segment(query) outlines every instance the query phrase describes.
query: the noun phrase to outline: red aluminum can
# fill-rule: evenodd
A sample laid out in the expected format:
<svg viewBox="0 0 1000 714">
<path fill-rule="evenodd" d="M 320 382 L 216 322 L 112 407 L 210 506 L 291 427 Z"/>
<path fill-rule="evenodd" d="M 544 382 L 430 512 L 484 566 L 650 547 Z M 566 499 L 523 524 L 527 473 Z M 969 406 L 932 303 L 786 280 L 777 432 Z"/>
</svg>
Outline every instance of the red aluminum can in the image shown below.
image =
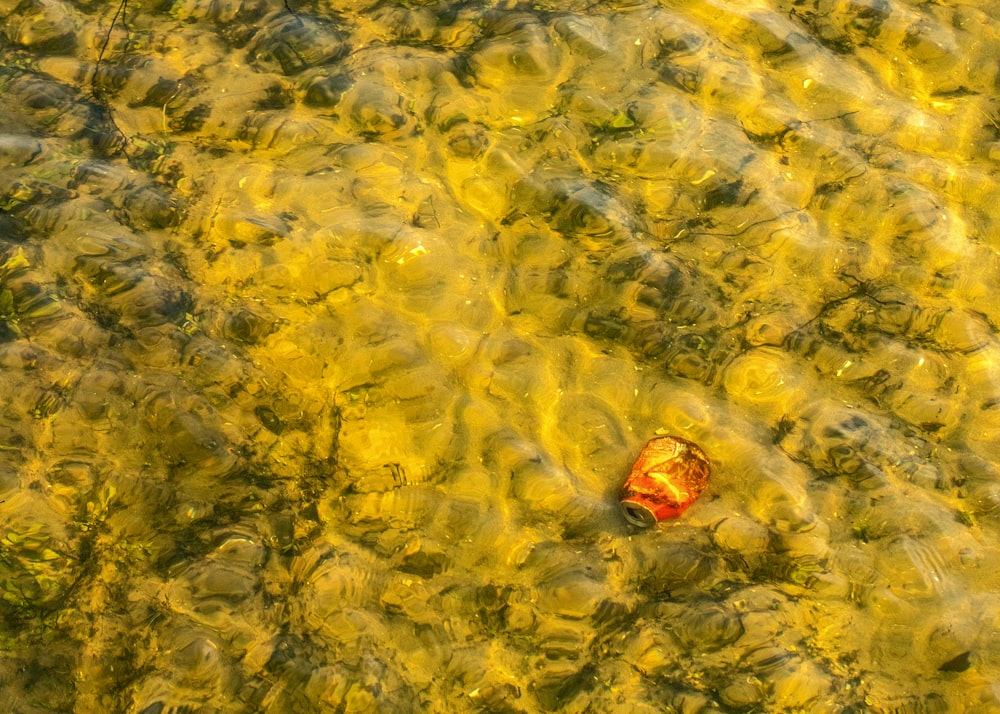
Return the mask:
<svg viewBox="0 0 1000 714">
<path fill-rule="evenodd" d="M 679 517 L 702 492 L 707 484 L 710 468 L 710 463 L 702 448 L 687 440 L 671 436 L 659 436 L 650 440 L 637 458 L 622 488 L 620 496 L 620 506 L 625 517 L 631 524 L 642 527 L 650 527 L 662 520 Z"/>
</svg>

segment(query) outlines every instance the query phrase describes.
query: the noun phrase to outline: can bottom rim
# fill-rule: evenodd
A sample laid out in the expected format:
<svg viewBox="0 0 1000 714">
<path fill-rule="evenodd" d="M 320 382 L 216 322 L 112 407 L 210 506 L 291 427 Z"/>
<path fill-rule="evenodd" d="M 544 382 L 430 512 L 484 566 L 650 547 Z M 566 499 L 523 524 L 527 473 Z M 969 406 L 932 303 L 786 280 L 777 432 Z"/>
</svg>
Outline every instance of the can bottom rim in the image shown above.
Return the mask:
<svg viewBox="0 0 1000 714">
<path fill-rule="evenodd" d="M 643 504 L 628 499 L 620 501 L 620 506 L 624 516 L 629 523 L 639 527 L 648 528 L 656 524 L 657 520 L 652 510 Z"/>
</svg>

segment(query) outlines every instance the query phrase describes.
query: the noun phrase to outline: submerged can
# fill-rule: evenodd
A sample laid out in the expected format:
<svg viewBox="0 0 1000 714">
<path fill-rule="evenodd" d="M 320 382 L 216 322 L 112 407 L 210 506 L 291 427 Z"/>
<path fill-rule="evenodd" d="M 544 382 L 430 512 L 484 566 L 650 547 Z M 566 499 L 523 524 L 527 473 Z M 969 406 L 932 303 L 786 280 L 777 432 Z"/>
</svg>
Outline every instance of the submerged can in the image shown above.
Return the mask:
<svg viewBox="0 0 1000 714">
<path fill-rule="evenodd" d="M 689 440 L 671 436 L 659 436 L 650 440 L 637 458 L 622 488 L 619 501 L 624 516 L 631 524 L 642 527 L 650 527 L 662 520 L 679 517 L 702 492 L 707 484 L 710 468 L 710 462 L 702 449 Z"/>
</svg>

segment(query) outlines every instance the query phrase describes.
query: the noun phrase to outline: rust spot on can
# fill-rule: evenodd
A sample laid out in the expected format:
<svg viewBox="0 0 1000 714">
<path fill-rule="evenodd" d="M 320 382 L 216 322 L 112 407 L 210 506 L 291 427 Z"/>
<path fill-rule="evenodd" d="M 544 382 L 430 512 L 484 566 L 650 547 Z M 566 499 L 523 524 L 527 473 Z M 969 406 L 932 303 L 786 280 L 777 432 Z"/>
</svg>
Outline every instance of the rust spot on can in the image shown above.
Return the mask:
<svg viewBox="0 0 1000 714">
<path fill-rule="evenodd" d="M 648 528 L 662 520 L 679 517 L 702 492 L 707 484 L 710 468 L 710 463 L 702 448 L 687 440 L 671 436 L 661 436 L 650 439 L 637 458 L 621 490 L 620 503 L 625 518 L 634 525 Z"/>
</svg>

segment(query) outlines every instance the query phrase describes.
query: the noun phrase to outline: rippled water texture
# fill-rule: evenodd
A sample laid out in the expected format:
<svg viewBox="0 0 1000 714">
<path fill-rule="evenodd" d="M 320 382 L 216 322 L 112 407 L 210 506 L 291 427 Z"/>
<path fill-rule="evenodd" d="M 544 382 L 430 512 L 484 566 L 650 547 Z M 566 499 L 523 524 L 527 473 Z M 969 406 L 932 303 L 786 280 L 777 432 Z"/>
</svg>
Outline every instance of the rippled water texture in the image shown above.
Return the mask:
<svg viewBox="0 0 1000 714">
<path fill-rule="evenodd" d="M 498 712 L 992 712 L 1000 709 L 1000 381 L 998 215 L 1000 8 L 995 3 L 814 2 L 505 2 L 266 0 L 0 0 L 0 617 L 0 690 L 5 711 L 145 712 L 481 711 Z M 616 492 L 643 443 L 658 432 L 698 442 L 714 461 L 708 489 L 683 518 L 640 532 L 617 511 Z"/>
</svg>

